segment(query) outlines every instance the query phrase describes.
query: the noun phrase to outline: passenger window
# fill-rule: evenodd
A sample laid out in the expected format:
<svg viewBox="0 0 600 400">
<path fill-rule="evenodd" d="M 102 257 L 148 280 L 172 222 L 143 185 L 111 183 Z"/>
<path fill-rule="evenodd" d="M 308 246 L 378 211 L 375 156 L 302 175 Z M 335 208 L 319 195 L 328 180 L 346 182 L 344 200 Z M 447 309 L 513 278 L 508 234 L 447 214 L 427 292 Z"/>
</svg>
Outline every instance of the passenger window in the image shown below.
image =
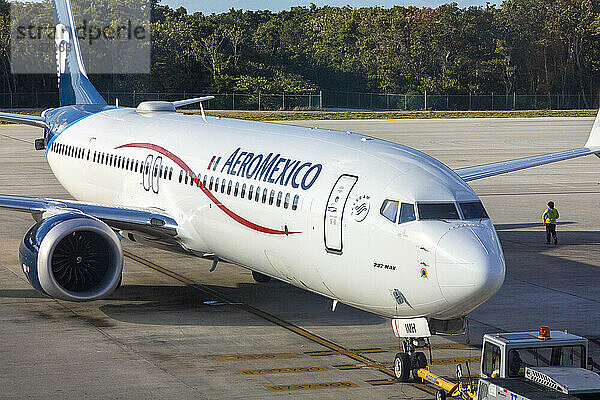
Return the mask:
<svg viewBox="0 0 600 400">
<path fill-rule="evenodd" d="M 285 198 L 284 207 L 286 210 L 289 206 L 290 200 L 290 193 L 287 193 Z"/>
<path fill-rule="evenodd" d="M 257 187 L 255 196 L 255 200 L 257 203 L 260 199 L 260 187 Z"/>
<path fill-rule="evenodd" d="M 228 183 L 227 191 L 227 195 L 230 195 L 231 193 L 232 186 L 232 182 L 231 179 Z"/>
<path fill-rule="evenodd" d="M 189 172 L 186 172 L 185 177 L 184 184 L 187 184 L 188 182 L 189 176 Z"/>
<path fill-rule="evenodd" d="M 135 165 L 135 171 L 137 174 L 139 165 L 139 160 L 136 160 Z"/>
<path fill-rule="evenodd" d="M 158 176 L 158 166 L 156 163 L 154 166 L 153 176 L 156 177 Z"/>
<path fill-rule="evenodd" d="M 245 198 L 246 185 L 245 182 L 242 186 L 240 197 L 243 198 Z"/>
<path fill-rule="evenodd" d="M 197 180 L 197 187 L 201 188 L 202 186 L 201 174 L 199 174 Z"/>
<path fill-rule="evenodd" d="M 383 203 L 380 210 L 381 215 L 385 217 L 387 219 L 395 223 L 397 218 L 398 208 L 398 201 L 390 200 L 386 199 Z"/>
<path fill-rule="evenodd" d="M 173 179 L 172 178 L 173 170 L 171 167 L 169 170 L 169 180 Z M 137 169 L 137 166 L 136 167 Z"/>
<path fill-rule="evenodd" d="M 179 183 L 182 183 L 183 177 L 183 170 L 181 170 L 180 173 L 179 179 Z M 143 168 L 143 163 L 142 165 L 142 170 Z"/>
<path fill-rule="evenodd" d="M 203 178 L 203 188 L 207 188 L 207 177 L 206 174 Z"/>
<path fill-rule="evenodd" d="M 213 188 L 214 181 L 214 177 L 211 177 L 210 179 L 209 190 L 212 190 Z"/>
<path fill-rule="evenodd" d="M 262 202 L 264 204 L 265 204 L 267 199 L 268 189 L 264 188 L 266 189 L 263 189 Z"/>
<path fill-rule="evenodd" d="M 250 184 L 249 191 L 248 199 L 251 200 L 253 199 L 254 190 L 254 186 Z"/>
<path fill-rule="evenodd" d="M 401 203 L 400 216 L 399 220 L 398 221 L 399 224 L 412 221 L 416 220 L 414 206 L 413 204 L 405 203 Z"/>
<path fill-rule="evenodd" d="M 273 205 L 274 200 L 275 192 L 274 190 L 271 190 L 269 198 L 269 205 Z"/>
<path fill-rule="evenodd" d="M 91 160 L 90 159 L 91 150 L 88 149 L 87 157 L 87 161 Z"/>
<path fill-rule="evenodd" d="M 96 152 L 94 152 L 93 157 L 93 162 L 96 162 L 96 154 L 97 156 Z"/>
<path fill-rule="evenodd" d="M 225 193 L 226 186 L 225 185 L 226 182 L 224 178 L 221 183 L 221 192 L 222 194 Z"/>
<path fill-rule="evenodd" d="M 239 188 L 239 182 L 236 182 L 234 192 L 234 196 L 237 197 Z"/>
<path fill-rule="evenodd" d="M 484 351 L 482 362 L 482 372 L 488 377 L 495 378 L 500 376 L 500 370 L 501 366 L 500 361 L 500 353 L 501 355 L 500 347 L 489 342 L 485 342 Z"/>
<path fill-rule="evenodd" d="M 282 194 L 281 190 L 278 194 L 277 199 L 276 206 L 279 207 L 281 206 Z"/>
<path fill-rule="evenodd" d="M 216 178 L 215 183 L 215 192 L 218 192 L 219 184 L 219 178 Z"/>
<path fill-rule="evenodd" d="M 299 200 L 299 196 L 297 195 L 295 195 L 293 199 L 292 208 L 292 210 L 297 210 Z"/>
</svg>

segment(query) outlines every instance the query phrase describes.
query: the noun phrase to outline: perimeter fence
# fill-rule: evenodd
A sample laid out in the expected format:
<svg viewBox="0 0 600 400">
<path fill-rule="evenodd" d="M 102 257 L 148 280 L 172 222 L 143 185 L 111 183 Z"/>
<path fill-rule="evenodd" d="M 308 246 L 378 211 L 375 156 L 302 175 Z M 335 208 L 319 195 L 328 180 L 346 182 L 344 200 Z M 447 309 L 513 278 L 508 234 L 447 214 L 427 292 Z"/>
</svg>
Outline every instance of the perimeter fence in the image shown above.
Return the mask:
<svg viewBox="0 0 600 400">
<path fill-rule="evenodd" d="M 172 101 L 210 95 L 216 98 L 204 103 L 205 108 L 211 110 L 341 110 L 380 111 L 414 111 L 425 110 L 454 111 L 473 110 L 477 111 L 502 110 L 592 109 L 600 107 L 600 93 L 596 95 L 570 94 L 519 94 L 513 93 L 508 95 L 492 94 L 393 94 L 327 91 L 323 90 L 315 93 L 220 93 L 216 94 L 188 92 L 168 93 L 106 92 L 101 93 L 108 103 L 136 107 L 141 101 L 159 100 Z M 28 93 L 0 93 L 0 109 L 42 109 L 56 106 L 58 102 L 58 92 L 30 92 Z"/>
</svg>

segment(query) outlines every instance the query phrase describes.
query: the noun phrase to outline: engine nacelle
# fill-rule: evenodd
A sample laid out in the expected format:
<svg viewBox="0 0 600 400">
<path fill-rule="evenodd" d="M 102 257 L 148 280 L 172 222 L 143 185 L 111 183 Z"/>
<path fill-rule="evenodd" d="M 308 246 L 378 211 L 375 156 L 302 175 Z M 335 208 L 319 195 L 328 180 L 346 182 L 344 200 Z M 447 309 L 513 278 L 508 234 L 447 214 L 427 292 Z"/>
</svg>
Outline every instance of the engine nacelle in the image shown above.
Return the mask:
<svg viewBox="0 0 600 400">
<path fill-rule="evenodd" d="M 111 294 L 119 284 L 123 266 L 123 253 L 120 239 L 114 231 L 102 221 L 83 214 L 73 213 L 65 213 L 52 216 L 37 223 L 26 234 L 21 243 L 19 252 L 21 265 L 27 279 L 36 290 L 51 297 L 71 301 L 92 301 Z"/>
</svg>

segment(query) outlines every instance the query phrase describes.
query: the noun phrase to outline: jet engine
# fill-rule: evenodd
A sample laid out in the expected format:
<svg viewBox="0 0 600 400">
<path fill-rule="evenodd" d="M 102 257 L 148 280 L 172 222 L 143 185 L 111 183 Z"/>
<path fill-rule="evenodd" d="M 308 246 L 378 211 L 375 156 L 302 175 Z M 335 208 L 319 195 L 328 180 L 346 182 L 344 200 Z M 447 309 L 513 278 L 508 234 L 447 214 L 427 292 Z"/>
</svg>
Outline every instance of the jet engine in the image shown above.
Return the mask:
<svg viewBox="0 0 600 400">
<path fill-rule="evenodd" d="M 69 301 L 92 301 L 111 294 L 120 282 L 123 264 L 123 254 L 120 238 L 106 223 L 85 214 L 66 212 L 41 220 L 28 231 L 21 242 L 19 253 L 21 266 L 28 280 L 35 289 L 48 296 Z"/>
</svg>

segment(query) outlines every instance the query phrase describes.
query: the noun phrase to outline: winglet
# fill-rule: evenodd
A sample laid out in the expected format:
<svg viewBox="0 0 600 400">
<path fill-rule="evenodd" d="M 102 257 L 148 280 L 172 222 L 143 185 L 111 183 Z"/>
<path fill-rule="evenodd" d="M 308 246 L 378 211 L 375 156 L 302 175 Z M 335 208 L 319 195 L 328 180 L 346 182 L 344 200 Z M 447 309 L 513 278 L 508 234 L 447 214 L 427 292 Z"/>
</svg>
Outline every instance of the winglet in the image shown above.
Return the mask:
<svg viewBox="0 0 600 400">
<path fill-rule="evenodd" d="M 600 110 L 597 115 L 585 146 L 586 148 L 600 150 Z"/>
</svg>

